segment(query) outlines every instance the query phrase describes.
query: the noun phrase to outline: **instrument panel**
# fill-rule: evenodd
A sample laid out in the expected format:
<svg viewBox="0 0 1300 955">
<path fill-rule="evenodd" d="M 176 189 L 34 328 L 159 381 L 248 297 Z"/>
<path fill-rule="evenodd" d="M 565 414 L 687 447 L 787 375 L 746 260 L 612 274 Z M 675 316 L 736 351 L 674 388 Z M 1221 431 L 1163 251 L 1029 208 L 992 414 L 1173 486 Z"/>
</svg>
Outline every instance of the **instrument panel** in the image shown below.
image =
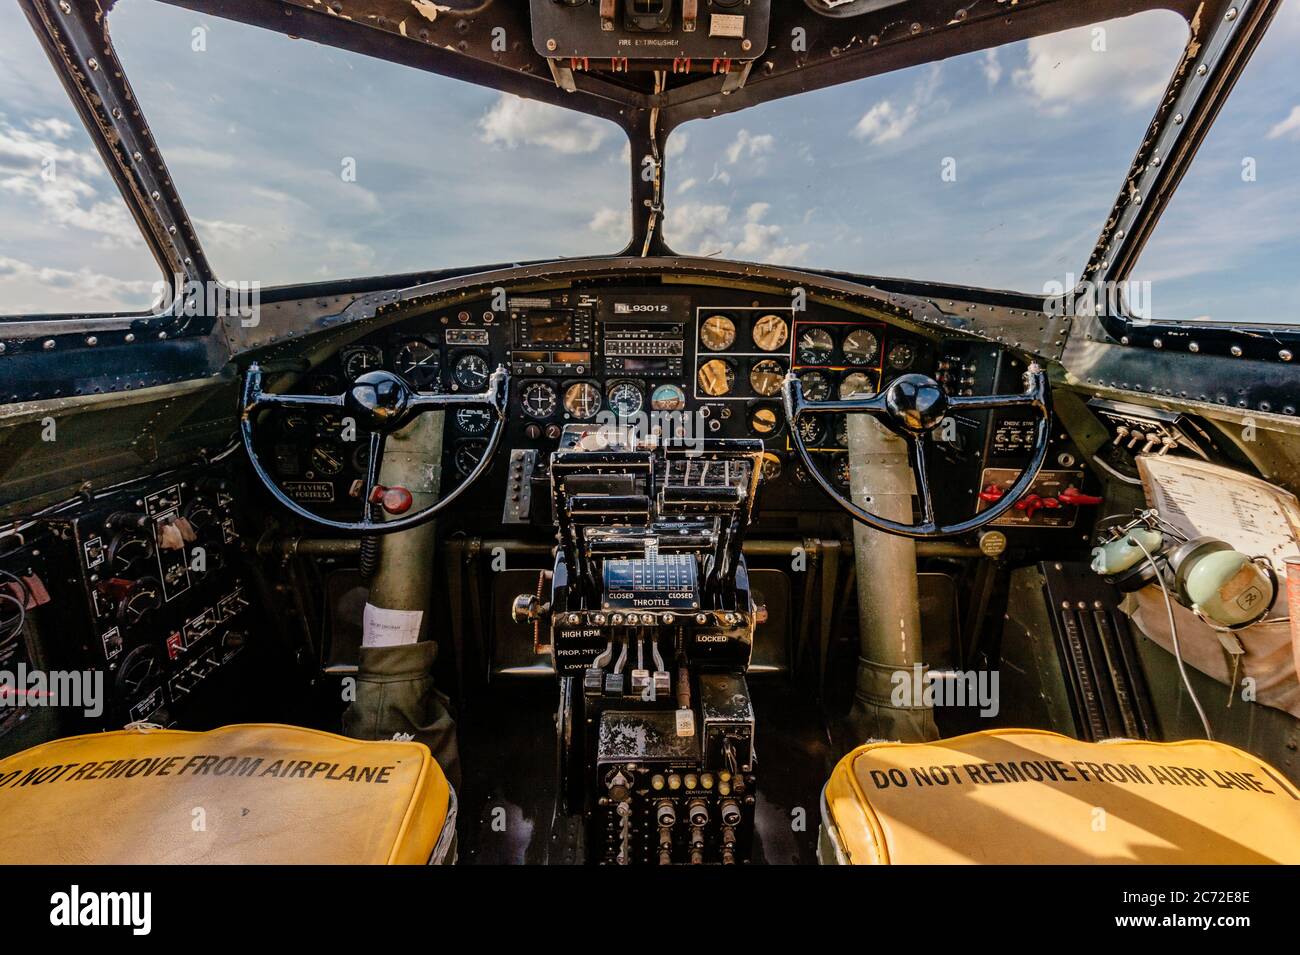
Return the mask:
<svg viewBox="0 0 1300 955">
<path fill-rule="evenodd" d="M 782 382 L 793 371 L 809 398 L 822 399 L 877 392 L 897 375 L 918 371 L 940 380 L 953 393 L 986 393 L 998 383 L 1004 350 L 963 340 L 946 341 L 818 302 L 799 309 L 791 298 L 703 286 L 593 287 L 511 294 L 411 317 L 345 346 L 293 386 L 297 390 L 336 395 L 361 374 L 380 367 L 397 372 L 422 391 L 481 392 L 492 370 L 502 364 L 512 372 L 509 420 L 497 463 L 465 499 L 471 509 L 499 508 L 506 499 L 505 523 L 546 522 L 546 515 L 522 514 L 513 493 L 545 508 L 546 494 L 528 495 L 522 485 L 544 477 L 547 460 L 567 432 L 608 428 L 673 437 L 758 437 L 765 443 L 762 502 L 765 509 L 828 510 L 835 507 L 818 492 L 793 451 L 781 405 Z M 274 473 L 290 496 L 325 515 L 355 511 L 370 437 L 340 414 L 277 413 L 278 420 L 262 431 Z M 492 422 L 486 409 L 464 409 L 448 414 L 444 424 L 443 491 L 453 488 L 482 459 Z M 819 415 L 802 420 L 803 438 L 831 480 L 848 487 L 848 428 L 843 416 Z M 972 513 L 983 459 L 983 419 L 964 422 L 946 468 L 970 487 Z M 1018 390 L 1018 373 L 1009 373 L 1012 390 Z"/>
</svg>

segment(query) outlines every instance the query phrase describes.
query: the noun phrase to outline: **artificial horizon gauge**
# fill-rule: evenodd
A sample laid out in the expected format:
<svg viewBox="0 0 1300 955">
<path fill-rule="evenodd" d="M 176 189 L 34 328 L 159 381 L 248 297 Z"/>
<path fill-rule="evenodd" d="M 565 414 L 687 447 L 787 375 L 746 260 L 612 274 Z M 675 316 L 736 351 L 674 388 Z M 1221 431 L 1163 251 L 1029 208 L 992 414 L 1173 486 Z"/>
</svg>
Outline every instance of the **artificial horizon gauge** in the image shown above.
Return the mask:
<svg viewBox="0 0 1300 955">
<path fill-rule="evenodd" d="M 750 372 L 749 379 L 751 387 L 756 394 L 766 397 L 774 396 L 780 392 L 785 375 L 785 368 L 781 362 L 771 359 L 764 359 L 755 363 Z"/>
<path fill-rule="evenodd" d="M 720 397 L 729 394 L 734 386 L 735 376 L 735 367 L 729 362 L 722 359 L 711 359 L 700 366 L 697 376 L 697 380 L 700 391 L 711 397 Z"/>
<path fill-rule="evenodd" d="M 650 401 L 652 410 L 659 411 L 679 411 L 685 408 L 686 396 L 682 388 L 674 384 L 661 384 L 652 391 Z"/>
<path fill-rule="evenodd" d="M 453 372 L 453 379 L 459 387 L 468 391 L 476 392 L 482 390 L 486 386 L 490 373 L 487 360 L 477 353 L 468 353 L 463 355 L 456 361 Z"/>
<path fill-rule="evenodd" d="M 491 423 L 491 411 L 485 408 L 461 408 L 456 411 L 455 419 L 457 426 L 464 434 L 479 435 L 486 433 Z"/>
<path fill-rule="evenodd" d="M 789 335 L 789 326 L 785 319 L 775 314 L 766 314 L 757 319 L 752 330 L 752 338 L 755 346 L 761 350 L 771 352 L 780 349 L 787 343 Z"/>
<path fill-rule="evenodd" d="M 833 352 L 834 344 L 829 332 L 821 328 L 812 328 L 804 331 L 799 337 L 796 344 L 796 355 L 800 364 L 815 365 L 824 365 L 829 363 Z"/>
<path fill-rule="evenodd" d="M 558 396 L 554 388 L 550 383 L 543 381 L 534 381 L 524 386 L 520 394 L 520 401 L 521 407 L 525 414 L 536 419 L 545 419 L 551 417 L 556 411 L 558 404 Z"/>
<path fill-rule="evenodd" d="M 394 357 L 395 370 L 417 389 L 424 390 L 436 384 L 440 377 L 441 368 L 439 350 L 424 339 L 408 339 L 400 345 Z"/>
<path fill-rule="evenodd" d="M 566 411 L 575 418 L 584 419 L 594 416 L 601 406 L 601 392 L 594 384 L 587 382 L 576 382 L 567 387 L 563 396 L 563 405 Z"/>
<path fill-rule="evenodd" d="M 890 367 L 897 370 L 905 369 L 911 365 L 915 357 L 914 349 L 909 344 L 899 343 L 890 349 L 887 356 L 887 361 Z"/>
<path fill-rule="evenodd" d="M 848 334 L 842 343 L 842 350 L 847 363 L 857 365 L 867 365 L 873 362 L 879 351 L 879 340 L 873 332 L 865 329 L 857 329 Z"/>
<path fill-rule="evenodd" d="M 472 439 L 461 442 L 457 447 L 453 457 L 453 462 L 459 474 L 463 477 L 468 476 L 478 465 L 486 451 L 487 445 L 486 441 L 479 439 Z"/>
<path fill-rule="evenodd" d="M 812 401 L 822 401 L 830 397 L 831 385 L 829 378 L 823 373 L 816 371 L 803 372 L 798 376 L 806 399 Z"/>
<path fill-rule="evenodd" d="M 713 315 L 706 318 L 702 323 L 700 329 L 700 340 L 709 351 L 720 351 L 731 347 L 736 337 L 736 328 L 732 319 L 724 315 Z"/>
<path fill-rule="evenodd" d="M 851 372 L 841 381 L 838 389 L 839 397 L 843 399 L 859 395 L 869 395 L 874 393 L 870 378 L 862 372 Z"/>
<path fill-rule="evenodd" d="M 349 381 L 354 381 L 365 373 L 382 367 L 383 361 L 382 352 L 375 346 L 362 346 L 345 353 L 343 360 L 343 367 L 345 375 Z"/>
</svg>

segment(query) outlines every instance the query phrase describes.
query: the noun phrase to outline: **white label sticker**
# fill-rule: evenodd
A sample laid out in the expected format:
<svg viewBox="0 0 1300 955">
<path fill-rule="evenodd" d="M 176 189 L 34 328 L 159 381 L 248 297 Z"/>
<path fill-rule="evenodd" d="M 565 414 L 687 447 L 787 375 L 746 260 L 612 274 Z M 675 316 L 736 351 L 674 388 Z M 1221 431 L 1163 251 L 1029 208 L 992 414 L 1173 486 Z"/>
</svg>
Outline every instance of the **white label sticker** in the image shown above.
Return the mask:
<svg viewBox="0 0 1300 955">
<path fill-rule="evenodd" d="M 676 712 L 676 732 L 679 737 L 690 737 L 695 735 L 695 726 L 693 709 L 678 709 Z"/>
<path fill-rule="evenodd" d="M 410 611 L 381 608 L 366 603 L 363 614 L 363 647 L 375 647 L 398 646 L 417 643 L 423 615 L 422 611 Z"/>
</svg>

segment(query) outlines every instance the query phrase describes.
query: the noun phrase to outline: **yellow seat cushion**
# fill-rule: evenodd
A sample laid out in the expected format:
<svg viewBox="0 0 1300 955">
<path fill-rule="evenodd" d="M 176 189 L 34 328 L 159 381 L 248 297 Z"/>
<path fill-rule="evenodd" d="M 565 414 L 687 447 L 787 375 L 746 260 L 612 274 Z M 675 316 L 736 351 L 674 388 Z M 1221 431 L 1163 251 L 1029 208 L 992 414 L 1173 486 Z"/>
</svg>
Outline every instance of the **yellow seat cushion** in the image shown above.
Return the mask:
<svg viewBox="0 0 1300 955">
<path fill-rule="evenodd" d="M 205 732 L 133 729 L 57 739 L 0 760 L 0 863 L 56 864 L 225 863 L 255 864 L 426 863 L 448 849 L 454 824 L 454 795 L 427 747 L 417 742 L 363 741 L 305 728 L 271 724 L 237 724 Z"/>
<path fill-rule="evenodd" d="M 995 863 L 1203 864 L 1300 863 L 1300 793 L 1281 773 L 1250 754 L 1223 744 L 1198 739 L 1167 743 L 1119 740 L 1091 744 L 1046 731 L 1001 728 L 926 744 L 870 743 L 854 750 L 839 762 L 823 792 L 824 860 L 860 864 Z"/>
</svg>

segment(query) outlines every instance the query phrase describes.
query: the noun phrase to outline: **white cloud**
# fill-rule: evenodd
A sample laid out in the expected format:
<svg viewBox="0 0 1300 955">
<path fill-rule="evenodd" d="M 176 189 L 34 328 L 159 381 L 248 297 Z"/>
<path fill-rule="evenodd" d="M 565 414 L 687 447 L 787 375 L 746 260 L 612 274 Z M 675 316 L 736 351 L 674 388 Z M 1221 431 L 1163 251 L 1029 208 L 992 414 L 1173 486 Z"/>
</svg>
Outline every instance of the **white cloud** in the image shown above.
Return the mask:
<svg viewBox="0 0 1300 955">
<path fill-rule="evenodd" d="M 990 88 L 996 86 L 1003 74 L 1003 69 L 998 56 L 997 48 L 989 48 L 983 55 L 980 67 L 987 81 Z"/>
<path fill-rule="evenodd" d="M 1140 15 L 1028 39 L 1026 65 L 1014 71 L 1013 81 L 1029 93 L 1044 111 L 1058 116 L 1081 103 L 1099 101 L 1128 110 L 1152 108 L 1168 83 L 1187 38 L 1185 24 L 1173 13 L 1154 16 Z"/>
<path fill-rule="evenodd" d="M 601 207 L 593 216 L 589 223 L 589 229 L 593 232 L 612 241 L 626 243 L 631 235 L 631 228 L 630 209 L 626 207 L 619 208 Z"/>
<path fill-rule="evenodd" d="M 743 158 L 755 159 L 773 152 L 775 147 L 775 137 L 770 134 L 763 134 L 753 135 L 746 129 L 741 128 L 738 133 L 735 140 L 728 146 L 725 152 L 725 156 L 728 163 L 733 165 Z"/>
<path fill-rule="evenodd" d="M 914 103 L 901 111 L 895 109 L 889 100 L 882 100 L 874 105 L 859 121 L 852 131 L 852 135 L 859 140 L 868 140 L 873 144 L 880 144 L 899 139 L 913 124 L 917 117 L 917 109 Z"/>
<path fill-rule="evenodd" d="M 852 137 L 877 145 L 901 139 L 904 134 L 910 130 L 919 118 L 922 110 L 932 102 L 940 81 L 940 67 L 936 64 L 921 76 L 913 89 L 907 104 L 901 108 L 895 107 L 889 99 L 878 101 L 865 113 L 851 131 Z"/>
<path fill-rule="evenodd" d="M 40 222 L 96 233 L 108 245 L 139 246 L 143 240 L 113 184 L 107 180 L 98 156 L 92 152 L 76 150 L 55 141 L 71 134 L 71 125 L 56 118 L 38 118 L 27 122 L 27 129 L 20 129 L 0 118 L 0 191 L 26 201 L 40 210 Z"/>
<path fill-rule="evenodd" d="M 40 118 L 29 121 L 28 125 L 35 133 L 52 137 L 56 139 L 66 139 L 74 132 L 71 124 L 56 117 Z"/>
<path fill-rule="evenodd" d="M 677 194 L 682 194 L 688 191 L 697 184 L 697 179 L 690 177 L 681 182 L 676 189 Z"/>
<path fill-rule="evenodd" d="M 6 314 L 37 314 L 55 309 L 78 310 L 85 302 L 93 302 L 96 308 L 108 310 L 131 310 L 147 307 L 154 297 L 156 283 L 152 280 L 124 280 L 93 271 L 84 266 L 76 270 L 42 267 L 6 256 L 0 256 L 0 296 Z M 51 303 L 70 303 L 65 306 Z"/>
<path fill-rule="evenodd" d="M 691 254 L 706 255 L 776 264 L 794 264 L 804 260 L 810 248 L 810 243 L 793 243 L 786 239 L 783 226 L 763 221 L 770 210 L 769 203 L 751 203 L 739 217 L 728 206 L 721 204 L 685 203 L 670 208 L 665 215 L 665 237 L 672 248 Z"/>
<path fill-rule="evenodd" d="M 488 112 L 479 120 L 480 138 L 483 142 L 513 149 L 522 144 L 541 146 L 566 155 L 588 154 L 598 150 L 607 136 L 608 126 L 591 117 L 559 107 L 502 93 Z"/>
<path fill-rule="evenodd" d="M 1267 139 L 1276 139 L 1286 137 L 1295 140 L 1300 140 L 1300 105 L 1293 107 L 1288 116 L 1271 127 L 1267 134 Z"/>
</svg>

